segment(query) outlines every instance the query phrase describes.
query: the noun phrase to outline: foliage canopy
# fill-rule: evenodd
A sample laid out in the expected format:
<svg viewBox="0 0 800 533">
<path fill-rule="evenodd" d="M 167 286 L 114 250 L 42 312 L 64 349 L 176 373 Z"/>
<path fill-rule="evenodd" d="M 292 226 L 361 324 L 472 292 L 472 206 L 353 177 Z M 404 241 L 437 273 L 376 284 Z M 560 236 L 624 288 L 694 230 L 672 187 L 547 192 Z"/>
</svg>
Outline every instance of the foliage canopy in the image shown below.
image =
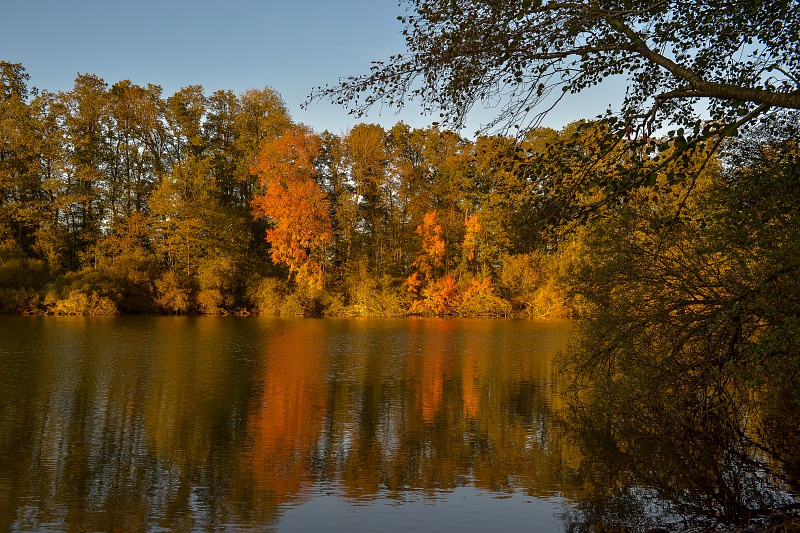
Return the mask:
<svg viewBox="0 0 800 533">
<path fill-rule="evenodd" d="M 710 119 L 729 124 L 748 120 L 770 107 L 800 109 L 800 7 L 796 0 L 653 0 L 643 1 L 621 0 L 403 0 L 408 15 L 400 17 L 408 51 L 374 63 L 369 74 L 345 78 L 338 85 L 316 88 L 310 99 L 327 98 L 351 108 L 358 117 L 378 102 L 401 108 L 409 99 L 418 100 L 427 113 L 439 112 L 442 124 L 460 129 L 468 112 L 477 104 L 498 108 L 498 115 L 487 127 L 520 127 L 524 130 L 537 125 L 543 116 L 566 93 L 577 93 L 611 76 L 624 76 L 629 86 L 621 112 L 623 131 L 647 135 L 659 128 L 663 121 L 686 125 L 698 120 L 698 100 L 704 98 Z"/>
</svg>

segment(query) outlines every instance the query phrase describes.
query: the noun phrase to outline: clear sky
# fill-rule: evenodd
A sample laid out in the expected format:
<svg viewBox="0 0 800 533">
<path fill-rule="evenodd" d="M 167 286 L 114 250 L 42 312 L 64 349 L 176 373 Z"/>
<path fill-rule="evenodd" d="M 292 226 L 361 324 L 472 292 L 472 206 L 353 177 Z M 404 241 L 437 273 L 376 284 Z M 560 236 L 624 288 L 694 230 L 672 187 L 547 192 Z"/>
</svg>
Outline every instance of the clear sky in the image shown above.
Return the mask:
<svg viewBox="0 0 800 533">
<path fill-rule="evenodd" d="M 321 131 L 326 129 L 338 134 L 359 122 L 376 122 L 388 127 L 401 120 L 414 127 L 425 127 L 437 118 L 421 116 L 415 108 L 397 114 L 391 109 L 376 110 L 358 121 L 341 108 L 326 102 L 313 103 L 306 111 L 299 107 L 314 87 L 337 82 L 338 78 L 367 72 L 371 62 L 405 50 L 398 17 L 404 10 L 391 0 L 0 0 L 0 60 L 22 63 L 31 77 L 31 85 L 52 91 L 70 90 L 77 73 L 96 74 L 110 84 L 126 78 L 139 85 L 162 85 L 165 97 L 187 85 L 202 84 L 207 95 L 220 88 L 240 93 L 250 88 L 272 87 L 282 95 L 294 119 Z M 605 85 L 589 93 L 570 97 L 548 116 L 543 125 L 559 128 L 573 120 L 598 116 L 611 104 L 620 103 L 622 87 Z M 462 133 L 468 137 L 490 117 L 491 111 L 477 110 Z"/>
</svg>

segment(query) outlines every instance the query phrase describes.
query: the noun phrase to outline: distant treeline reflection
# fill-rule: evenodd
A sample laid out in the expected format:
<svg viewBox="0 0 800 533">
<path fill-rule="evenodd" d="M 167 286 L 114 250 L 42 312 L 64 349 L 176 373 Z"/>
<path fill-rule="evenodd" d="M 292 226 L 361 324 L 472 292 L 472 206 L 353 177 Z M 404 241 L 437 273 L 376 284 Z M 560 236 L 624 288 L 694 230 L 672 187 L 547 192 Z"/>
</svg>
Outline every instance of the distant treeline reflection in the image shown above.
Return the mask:
<svg viewBox="0 0 800 533">
<path fill-rule="evenodd" d="M 521 492 L 539 498 L 563 497 L 567 505 L 562 517 L 566 531 L 596 531 L 598 527 L 642 530 L 656 526 L 680 531 L 726 524 L 744 527 L 760 517 L 791 523 L 798 478 L 798 430 L 787 432 L 798 419 L 795 397 L 767 397 L 738 413 L 702 413 L 685 404 L 680 410 L 663 402 L 637 403 L 630 394 L 624 405 L 584 395 L 579 406 L 565 403 L 553 364 L 554 352 L 563 346 L 570 324 L 492 321 L 420 320 L 386 322 L 144 318 L 134 323 L 42 321 L 31 350 L 34 364 L 17 365 L 5 356 L 2 382 L 10 400 L 0 407 L 3 458 L 0 462 L 0 523 L 15 529 L 36 528 L 44 524 L 79 524 L 88 529 L 141 528 L 212 529 L 222 524 L 263 525 L 279 523 L 282 510 L 314 496 L 315 485 L 334 487 L 338 495 L 357 501 L 427 497 L 465 484 L 496 494 Z"/>
</svg>

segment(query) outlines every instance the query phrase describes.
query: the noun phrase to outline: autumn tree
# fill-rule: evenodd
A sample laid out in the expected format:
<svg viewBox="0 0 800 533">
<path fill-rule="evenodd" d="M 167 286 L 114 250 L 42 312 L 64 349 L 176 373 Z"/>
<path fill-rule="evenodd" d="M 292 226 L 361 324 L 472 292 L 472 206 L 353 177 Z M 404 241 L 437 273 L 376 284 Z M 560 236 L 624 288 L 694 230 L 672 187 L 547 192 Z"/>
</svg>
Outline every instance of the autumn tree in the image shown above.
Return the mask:
<svg viewBox="0 0 800 533">
<path fill-rule="evenodd" d="M 237 96 L 231 91 L 216 91 L 208 98 L 206 118 L 203 124 L 203 132 L 208 151 L 214 162 L 214 172 L 219 192 L 223 203 L 247 211 L 257 184 L 257 177 L 250 172 L 250 168 L 261 144 L 282 134 L 291 124 L 289 113 L 280 95 L 270 88 L 248 90 Z"/>
<path fill-rule="evenodd" d="M 362 255 L 359 259 L 367 262 L 374 268 L 383 268 L 387 251 L 387 223 L 391 218 L 394 201 L 391 185 L 388 181 L 388 171 L 389 156 L 386 144 L 386 134 L 381 126 L 373 124 L 358 124 L 342 137 L 342 144 L 344 160 L 353 191 L 350 224 L 353 229 L 355 241 Z"/>
<path fill-rule="evenodd" d="M 435 207 L 432 178 L 434 174 L 433 167 L 426 154 L 429 137 L 436 134 L 428 130 L 412 129 L 406 124 L 398 123 L 387 132 L 387 144 L 391 154 L 390 171 L 396 183 L 396 206 L 392 223 L 396 252 L 401 255 L 394 260 L 404 269 L 408 267 L 412 258 L 409 253 L 416 239 L 415 228 L 421 223 L 425 213 Z"/>
<path fill-rule="evenodd" d="M 320 183 L 316 182 L 317 172 L 316 161 L 320 154 L 320 138 L 307 128 L 296 125 L 277 138 L 263 145 L 253 168 L 264 188 L 263 194 L 257 195 L 253 201 L 253 212 L 258 216 L 267 216 L 273 225 L 266 233 L 266 238 L 271 246 L 271 256 L 274 262 L 288 266 L 290 276 L 294 274 L 296 281 L 302 285 L 321 287 L 324 281 L 323 267 L 326 263 L 325 248 L 333 241 L 333 233 L 330 219 L 328 198 Z"/>
<path fill-rule="evenodd" d="M 104 202 L 109 208 L 108 222 L 113 226 L 117 221 L 146 210 L 147 199 L 155 184 L 157 174 L 163 172 L 163 149 L 165 138 L 160 110 L 161 96 L 161 89 L 153 86 L 143 87 L 134 84 L 126 79 L 113 85 L 108 91 L 108 114 L 111 122 L 108 134 L 109 140 L 109 162 L 104 193 L 106 197 Z"/>
<path fill-rule="evenodd" d="M 423 223 L 418 226 L 416 232 L 419 236 L 421 241 L 420 251 L 414 263 L 424 278 L 429 279 L 435 279 L 439 269 L 442 267 L 445 254 L 445 242 L 442 236 L 442 228 L 437 219 L 437 210 L 425 214 Z"/>
<path fill-rule="evenodd" d="M 483 228 L 481 224 L 480 218 L 478 214 L 473 214 L 465 218 L 465 235 L 462 245 L 464 261 L 469 265 L 475 263 L 479 256 L 482 240 L 481 236 Z"/>
<path fill-rule="evenodd" d="M 402 107 L 409 101 L 417 101 L 426 113 L 437 114 L 444 125 L 460 130 L 471 109 L 478 104 L 498 111 L 481 130 L 497 129 L 522 136 L 540 123 L 545 114 L 568 94 L 581 92 L 611 77 L 623 78 L 628 89 L 620 109 L 608 113 L 604 120 L 609 127 L 597 159 L 587 162 L 584 174 L 601 184 L 605 194 L 595 199 L 592 213 L 614 204 L 631 189 L 652 186 L 655 175 L 670 167 L 679 175 L 688 169 L 675 168 L 675 162 L 687 163 L 693 152 L 708 153 L 705 144 L 718 148 L 723 139 L 775 109 L 800 109 L 800 61 L 800 13 L 796 0 L 765 2 L 716 0 L 710 2 L 669 0 L 640 3 L 618 0 L 595 2 L 545 2 L 525 0 L 405 0 L 407 15 L 401 17 L 407 50 L 375 63 L 368 74 L 348 77 L 340 83 L 315 89 L 309 99 L 328 98 L 349 108 L 358 117 L 377 104 Z M 621 167 L 611 163 L 606 153 L 621 144 L 637 156 Z M 645 161 L 650 169 L 639 168 Z"/>
<path fill-rule="evenodd" d="M 246 215 L 225 201 L 229 198 L 219 189 L 222 181 L 213 153 L 213 141 L 224 135 L 207 125 L 209 100 L 200 86 L 189 86 L 177 92 L 167 100 L 165 115 L 170 141 L 167 158 L 169 171 L 163 174 L 150 199 L 150 210 L 155 231 L 154 246 L 162 259 L 165 268 L 158 289 L 160 305 L 169 311 L 184 311 L 198 309 L 208 312 L 218 312 L 233 305 L 244 283 L 241 277 L 246 267 L 244 259 L 249 242 Z M 218 94 L 217 101 L 225 96 Z"/>
<path fill-rule="evenodd" d="M 0 312 L 29 313 L 38 311 L 40 297 L 37 291 L 47 280 L 48 264 L 39 259 L 38 249 L 42 241 L 43 231 L 49 224 L 47 187 L 39 155 L 42 145 L 39 134 L 41 130 L 38 107 L 30 105 L 29 98 L 34 92 L 27 87 L 28 75 L 20 64 L 0 62 Z M 53 241 L 60 241 L 58 232 L 53 232 Z"/>
<path fill-rule="evenodd" d="M 262 217 L 252 217 L 251 203 L 259 188 L 258 177 L 250 170 L 262 144 L 278 137 L 291 125 L 290 115 L 280 95 L 269 87 L 262 89 L 250 89 L 239 95 L 229 91 L 217 91 L 210 96 L 203 126 L 203 135 L 207 145 L 206 152 L 212 163 L 211 171 L 215 180 L 215 195 L 220 204 L 231 217 L 244 221 L 249 231 L 242 243 L 245 254 L 237 258 L 240 272 L 260 273 L 269 265 L 267 245 L 264 238 L 268 222 Z"/>
<path fill-rule="evenodd" d="M 199 85 L 192 85 L 180 89 L 166 100 L 164 118 L 168 128 L 170 142 L 168 146 L 167 157 L 170 164 L 179 164 L 185 162 L 190 156 L 201 157 L 207 153 L 207 144 L 203 129 L 203 121 L 207 112 L 208 100 L 204 93 L 203 87 Z"/>
<path fill-rule="evenodd" d="M 29 77 L 22 65 L 4 62 L 0 62 L 0 238 L 3 248 L 12 247 L 29 252 L 33 244 L 33 235 L 37 228 L 37 214 L 43 194 L 41 177 L 38 171 L 37 140 L 35 133 L 35 119 L 27 101 L 30 93 L 27 84 Z"/>
<path fill-rule="evenodd" d="M 213 166 L 212 171 L 215 177 L 216 187 L 224 203 L 228 204 L 239 203 L 235 198 L 237 195 L 235 174 L 238 161 L 234 149 L 236 137 L 234 124 L 238 109 L 237 96 L 231 91 L 218 90 L 214 92 L 208 99 L 208 110 L 203 126 L 204 133 L 208 154 L 212 158 Z"/>
<path fill-rule="evenodd" d="M 238 264 L 247 241 L 243 220 L 227 210 L 219 203 L 209 158 L 190 157 L 186 162 L 174 166 L 171 174 L 164 176 L 150 198 L 151 220 L 153 227 L 153 246 L 163 265 L 163 273 L 159 290 L 160 305 L 168 311 L 191 311 L 204 302 L 194 300 L 203 293 L 210 300 L 204 305 L 210 309 L 219 308 L 234 291 L 237 282 Z"/>
<path fill-rule="evenodd" d="M 572 288 L 585 310 L 579 340 L 567 359 L 580 384 L 589 385 L 607 405 L 628 406 L 632 398 L 643 401 L 641 417 L 671 410 L 682 413 L 689 410 L 699 416 L 738 415 L 752 401 L 755 389 L 763 399 L 796 388 L 800 358 L 798 332 L 800 273 L 798 269 L 798 176 L 796 132 L 796 120 L 789 129 L 784 118 L 729 145 L 723 161 L 705 167 L 697 184 L 670 184 L 662 175 L 657 192 L 642 191 L 609 217 L 588 225 L 584 252 L 573 268 Z M 701 157 L 692 163 L 702 165 Z"/>
<path fill-rule="evenodd" d="M 438 223 L 442 226 L 443 237 L 451 248 L 461 240 L 463 232 L 463 215 L 460 204 L 461 200 L 460 179 L 464 171 L 463 156 L 469 149 L 469 142 L 452 132 L 433 127 L 422 129 L 412 129 L 400 122 L 389 131 L 387 142 L 391 155 L 389 170 L 394 192 L 394 201 L 392 233 L 397 253 L 403 255 L 397 258 L 400 272 L 407 273 L 415 256 L 418 243 L 417 227 L 422 224 L 427 213 L 436 210 Z M 455 254 L 452 249 L 447 249 L 444 258 L 445 267 L 449 268 L 448 259 Z"/>
<path fill-rule="evenodd" d="M 108 110 L 109 100 L 106 82 L 95 75 L 83 74 L 77 77 L 72 90 L 61 94 L 65 135 L 71 149 L 67 152 L 66 167 L 67 224 L 69 239 L 69 263 L 72 268 L 92 265 L 94 261 L 95 246 L 102 233 L 107 206 L 103 200 L 105 186 L 108 182 L 111 119 Z"/>
<path fill-rule="evenodd" d="M 480 229 L 483 233 L 482 262 L 487 268 L 496 268 L 501 253 L 513 251 L 524 239 L 517 239 L 518 221 L 518 214 L 530 204 L 530 199 L 524 178 L 519 171 L 519 159 L 516 152 L 517 144 L 514 140 L 506 137 L 479 137 L 468 155 L 467 171 L 462 175 L 460 185 L 464 193 L 463 205 L 470 215 L 480 216 Z M 472 231 L 476 238 L 478 231 Z"/>
<path fill-rule="evenodd" d="M 406 281 L 407 290 L 416 298 L 412 303 L 411 312 L 417 314 L 445 314 L 454 306 L 457 296 L 457 281 L 449 274 L 440 277 L 443 262 L 446 252 L 446 244 L 442 236 L 442 226 L 438 223 L 436 210 L 425 214 L 422 224 L 417 227 L 416 233 L 420 238 L 420 249 L 414 262 L 417 270 L 410 275 Z"/>
<path fill-rule="evenodd" d="M 343 151 L 340 137 L 326 131 L 319 135 L 320 149 L 317 159 L 317 179 L 323 186 L 329 200 L 331 225 L 334 237 L 330 252 L 331 265 L 334 270 L 334 276 L 339 279 L 343 275 L 348 259 L 349 245 L 352 241 L 350 221 L 353 217 L 349 209 L 352 204 L 352 188 L 344 169 Z"/>
<path fill-rule="evenodd" d="M 68 235 L 66 227 L 66 216 L 69 212 L 69 195 L 64 193 L 67 189 L 67 155 L 69 148 L 62 122 L 62 109 L 59 95 L 43 91 L 31 100 L 30 108 L 34 121 L 34 129 L 29 137 L 36 142 L 37 165 L 41 180 L 41 219 L 36 230 L 34 248 L 36 255 L 46 260 L 52 273 L 58 272 L 66 265 L 64 259 L 69 256 L 68 245 Z"/>
<path fill-rule="evenodd" d="M 239 95 L 237 105 L 237 112 L 234 120 L 235 150 L 237 165 L 235 176 L 236 181 L 239 185 L 239 200 L 249 204 L 257 185 L 258 179 L 251 171 L 251 166 L 258 154 L 261 146 L 264 142 L 277 138 L 292 126 L 291 116 L 280 94 L 272 88 L 266 87 L 262 89 L 250 89 Z"/>
</svg>

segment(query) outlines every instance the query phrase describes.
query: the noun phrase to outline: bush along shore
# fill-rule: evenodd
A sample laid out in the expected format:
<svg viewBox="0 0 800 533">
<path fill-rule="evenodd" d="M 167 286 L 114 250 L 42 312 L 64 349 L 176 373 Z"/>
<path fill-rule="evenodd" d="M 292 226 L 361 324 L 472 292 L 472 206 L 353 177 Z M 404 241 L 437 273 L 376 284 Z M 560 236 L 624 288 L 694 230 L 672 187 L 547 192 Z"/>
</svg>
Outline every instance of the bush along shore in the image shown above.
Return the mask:
<svg viewBox="0 0 800 533">
<path fill-rule="evenodd" d="M 436 316 L 443 317 L 546 318 L 571 316 L 572 310 L 566 303 L 562 292 L 551 281 L 528 292 L 511 293 L 495 287 L 489 277 L 482 280 L 471 277 L 459 281 L 449 275 L 417 291 L 410 289 L 404 279 L 357 277 L 349 280 L 337 291 L 316 287 L 300 286 L 287 280 L 268 277 L 257 278 L 247 285 L 241 298 L 232 297 L 216 289 L 189 289 L 167 276 L 152 281 L 145 276 L 136 284 L 125 278 L 115 278 L 106 272 L 87 270 L 63 276 L 36 287 L 34 283 L 18 288 L 0 288 L 0 311 L 6 314 L 39 315 L 72 315 L 95 316 L 125 314 L 194 314 L 227 315 L 378 317 Z"/>
</svg>

